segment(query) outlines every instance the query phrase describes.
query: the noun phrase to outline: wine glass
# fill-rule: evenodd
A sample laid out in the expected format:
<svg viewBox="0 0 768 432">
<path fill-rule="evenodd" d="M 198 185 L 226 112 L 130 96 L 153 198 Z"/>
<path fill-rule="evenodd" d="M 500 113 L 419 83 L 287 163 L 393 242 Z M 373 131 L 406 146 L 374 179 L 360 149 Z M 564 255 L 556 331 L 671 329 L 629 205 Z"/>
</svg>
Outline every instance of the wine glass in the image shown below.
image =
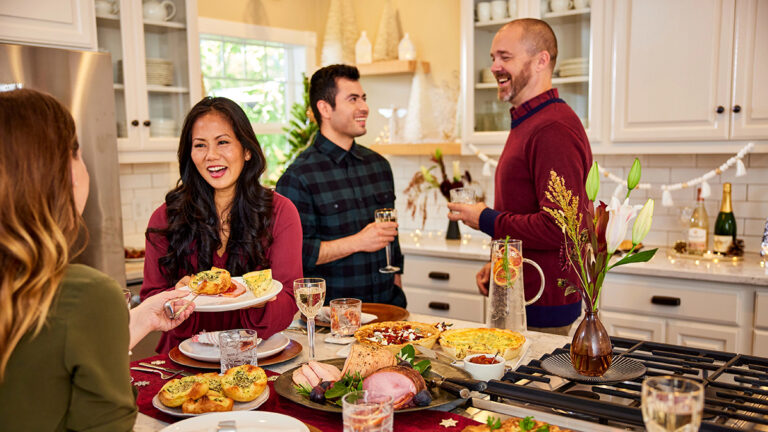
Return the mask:
<svg viewBox="0 0 768 432">
<path fill-rule="evenodd" d="M 702 418 L 704 402 L 704 392 L 702 384 L 691 379 L 674 376 L 658 376 L 646 378 L 642 383 L 642 415 L 647 430 L 651 432 L 693 432 L 698 431 Z"/>
<path fill-rule="evenodd" d="M 294 290 L 295 300 L 300 310 L 307 318 L 307 323 L 309 346 L 309 360 L 315 360 L 315 317 L 319 312 L 323 305 L 326 291 L 326 283 L 324 279 L 320 278 L 299 278 L 294 281 Z"/>
<path fill-rule="evenodd" d="M 396 209 L 390 208 L 384 208 L 375 210 L 375 222 L 379 223 L 386 222 L 397 222 L 397 213 Z M 386 244 L 386 259 L 387 263 L 386 267 L 381 268 L 378 270 L 382 273 L 393 273 L 399 271 L 401 268 L 391 265 L 391 244 Z"/>
</svg>

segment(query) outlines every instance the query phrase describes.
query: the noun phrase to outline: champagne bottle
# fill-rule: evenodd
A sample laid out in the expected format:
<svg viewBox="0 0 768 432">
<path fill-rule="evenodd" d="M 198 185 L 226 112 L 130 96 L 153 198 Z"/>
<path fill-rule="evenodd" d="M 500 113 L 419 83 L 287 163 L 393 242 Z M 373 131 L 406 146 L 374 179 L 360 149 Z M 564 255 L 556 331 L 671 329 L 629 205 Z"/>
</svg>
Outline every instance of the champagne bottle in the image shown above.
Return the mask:
<svg viewBox="0 0 768 432">
<path fill-rule="evenodd" d="M 701 190 L 699 187 L 697 195 L 697 206 L 692 213 L 688 231 L 688 253 L 700 255 L 707 251 L 708 243 L 708 234 L 709 230 L 708 225 L 708 217 L 705 206 L 704 199 L 701 195 Z"/>
<path fill-rule="evenodd" d="M 728 250 L 732 243 L 736 238 L 737 229 L 736 225 L 736 221 L 733 213 L 731 195 L 731 183 L 723 183 L 723 193 L 721 207 L 715 222 L 713 242 L 713 249 L 716 253 L 725 254 Z"/>
</svg>

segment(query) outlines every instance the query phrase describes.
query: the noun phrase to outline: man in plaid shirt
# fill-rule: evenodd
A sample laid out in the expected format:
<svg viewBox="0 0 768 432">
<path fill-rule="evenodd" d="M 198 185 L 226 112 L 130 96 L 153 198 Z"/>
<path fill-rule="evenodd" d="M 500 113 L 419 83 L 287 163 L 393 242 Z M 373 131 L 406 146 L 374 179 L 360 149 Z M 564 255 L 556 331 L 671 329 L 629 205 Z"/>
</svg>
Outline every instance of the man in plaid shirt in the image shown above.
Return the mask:
<svg viewBox="0 0 768 432">
<path fill-rule="evenodd" d="M 358 298 L 366 302 L 385 303 L 405 307 L 406 303 L 399 273 L 383 273 L 378 270 L 387 264 L 385 246 L 392 244 L 392 265 L 403 268 L 403 259 L 397 238 L 397 222 L 374 223 L 374 211 L 381 208 L 394 208 L 394 182 L 389 162 L 374 151 L 355 143 L 354 139 L 365 134 L 368 111 L 365 94 L 359 82 L 359 73 L 356 67 L 345 65 L 331 65 L 314 72 L 310 82 L 310 105 L 320 128 L 314 143 L 297 157 L 278 181 L 276 191 L 291 200 L 299 211 L 303 230 L 303 268 L 305 277 L 320 277 L 326 280 L 326 303 L 334 298 L 349 297 Z"/>
</svg>

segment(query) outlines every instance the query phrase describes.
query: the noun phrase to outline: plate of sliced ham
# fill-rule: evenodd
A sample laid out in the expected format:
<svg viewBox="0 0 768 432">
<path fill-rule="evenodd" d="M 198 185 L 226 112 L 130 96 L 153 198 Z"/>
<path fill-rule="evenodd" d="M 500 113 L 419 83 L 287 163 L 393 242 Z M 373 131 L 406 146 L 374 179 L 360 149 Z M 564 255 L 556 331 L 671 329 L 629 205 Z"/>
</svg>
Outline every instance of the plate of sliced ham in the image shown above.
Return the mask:
<svg viewBox="0 0 768 432">
<path fill-rule="evenodd" d="M 179 344 L 179 350 L 185 355 L 193 359 L 206 362 L 220 362 L 220 352 L 218 344 L 218 336 L 219 332 L 203 332 L 185 340 Z M 281 351 L 290 343 L 290 339 L 281 333 L 277 333 L 265 340 L 260 340 L 257 349 L 257 358 L 263 358 L 271 356 Z"/>
<path fill-rule="evenodd" d="M 242 277 L 231 277 L 232 282 L 230 290 L 224 293 L 215 295 L 200 295 L 194 299 L 195 307 L 195 312 L 215 312 L 237 310 L 253 306 L 257 304 L 262 303 L 278 295 L 284 286 L 277 280 L 272 280 L 272 289 L 263 295 L 256 297 L 251 291 L 247 289 Z M 195 294 L 190 292 L 188 296 L 183 299 L 187 300 L 192 300 Z M 179 288 L 183 290 L 190 290 L 188 286 Z"/>
</svg>

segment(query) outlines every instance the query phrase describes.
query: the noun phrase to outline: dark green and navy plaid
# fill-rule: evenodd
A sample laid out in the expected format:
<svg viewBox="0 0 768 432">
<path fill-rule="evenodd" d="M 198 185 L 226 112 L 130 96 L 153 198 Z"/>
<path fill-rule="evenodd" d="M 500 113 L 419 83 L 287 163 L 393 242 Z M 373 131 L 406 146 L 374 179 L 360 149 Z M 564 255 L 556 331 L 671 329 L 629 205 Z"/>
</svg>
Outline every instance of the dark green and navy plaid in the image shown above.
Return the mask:
<svg viewBox="0 0 768 432">
<path fill-rule="evenodd" d="M 359 252 L 333 262 L 316 266 L 321 241 L 329 241 L 349 236 L 358 232 L 374 219 L 375 210 L 381 208 L 394 208 L 395 195 L 393 178 L 389 162 L 374 151 L 354 143 L 348 153 L 319 133 L 314 143 L 297 157 L 278 181 L 276 191 L 290 199 L 299 211 L 303 230 L 303 263 L 304 277 L 320 277 L 326 280 L 326 303 L 335 298 L 352 297 L 361 299 L 365 302 L 392 303 L 395 298 L 403 294 L 395 287 L 393 274 L 381 274 L 378 269 L 386 265 L 385 249 L 373 253 Z M 392 264 L 403 269 L 403 258 L 397 238 L 392 244 L 393 256 Z"/>
</svg>

